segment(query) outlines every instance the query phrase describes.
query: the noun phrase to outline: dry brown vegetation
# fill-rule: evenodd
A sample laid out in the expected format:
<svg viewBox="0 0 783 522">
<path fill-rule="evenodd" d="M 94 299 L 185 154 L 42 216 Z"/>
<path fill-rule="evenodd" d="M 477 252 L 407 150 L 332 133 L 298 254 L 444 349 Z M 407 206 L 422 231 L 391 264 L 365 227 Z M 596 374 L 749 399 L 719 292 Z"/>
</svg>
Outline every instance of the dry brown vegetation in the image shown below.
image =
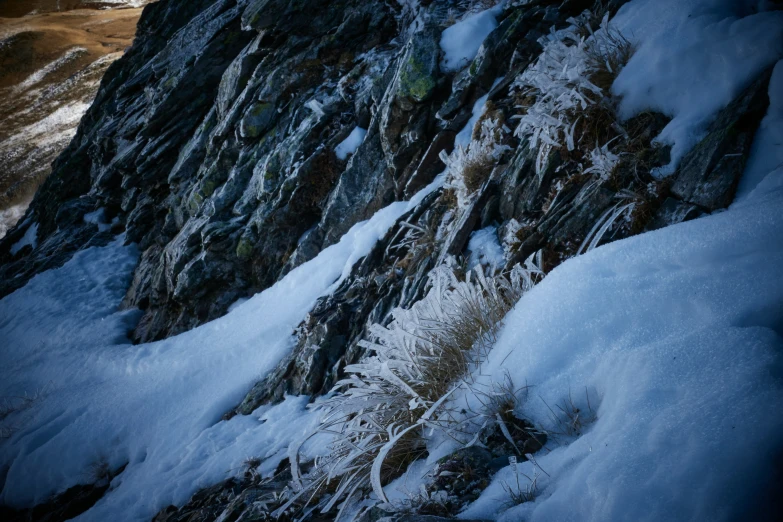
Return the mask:
<svg viewBox="0 0 783 522">
<path fill-rule="evenodd" d="M 91 103 L 106 68 L 132 43 L 141 9 L 115 9 L 107 10 L 83 9 L 58 12 L 47 12 L 55 9 L 54 2 L 35 0 L 0 5 L 0 16 L 17 16 L 37 9 L 41 13 L 15 18 L 0 18 L 0 142 L 0 154 L 4 159 L 4 167 L 0 172 L 0 210 L 19 204 L 26 205 L 39 185 L 50 171 L 50 164 L 69 141 L 76 124 L 73 118 L 54 118 L 39 130 L 35 126 L 57 111 L 68 111 L 71 105 Z M 80 2 L 63 0 L 61 10 L 80 6 Z"/>
</svg>

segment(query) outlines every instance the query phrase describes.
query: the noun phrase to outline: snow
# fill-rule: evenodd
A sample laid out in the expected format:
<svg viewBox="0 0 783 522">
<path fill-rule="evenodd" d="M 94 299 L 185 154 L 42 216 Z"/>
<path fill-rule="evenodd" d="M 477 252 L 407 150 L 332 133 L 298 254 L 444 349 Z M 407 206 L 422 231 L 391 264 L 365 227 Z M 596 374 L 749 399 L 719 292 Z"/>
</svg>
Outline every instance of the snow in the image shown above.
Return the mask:
<svg viewBox="0 0 783 522">
<path fill-rule="evenodd" d="M 468 65 L 476 56 L 484 40 L 498 25 L 496 18 L 502 11 L 501 5 L 471 15 L 444 30 L 440 42 L 440 46 L 444 53 L 444 59 L 441 66 L 444 71 L 457 71 Z"/>
<path fill-rule="evenodd" d="M 754 186 L 749 179 L 747 196 L 724 212 L 606 245 L 562 264 L 521 300 L 505 320 L 506 325 L 481 372 L 480 383 L 499 382 L 508 374 L 517 386 L 534 386 L 518 412 L 549 431 L 561 431 L 551 412 L 570 398 L 585 415 L 592 409 L 597 420 L 585 428 L 581 437 L 562 436 L 532 462 L 518 464 L 521 487 L 531 484 L 522 474 L 537 478 L 536 500 L 509 509 L 507 487 L 516 488 L 516 474 L 510 465 L 499 472 L 479 499 L 460 516 L 508 521 L 701 520 L 742 520 L 768 487 L 781 446 L 783 395 L 783 329 L 783 280 L 779 267 L 783 265 L 783 168 L 776 169 Z"/>
<path fill-rule="evenodd" d="M 109 224 L 106 214 L 105 208 L 100 208 L 95 211 L 84 215 L 84 221 L 87 223 L 96 225 L 101 232 L 106 231 L 111 229 L 111 224 Z"/>
<path fill-rule="evenodd" d="M 557 267 L 513 309 L 475 383 L 488 385 L 510 376 L 517 386 L 533 386 L 518 413 L 551 432 L 561 430 L 551 412 L 570 398 L 592 420 L 579 435 L 558 435 L 534 461 L 504 468 L 462 517 L 508 521 L 739 520 L 768 484 L 781 449 L 783 398 L 783 275 L 783 171 L 781 149 L 783 66 L 778 62 L 770 85 L 771 107 L 757 135 L 737 200 L 727 211 L 600 247 Z M 307 397 L 287 397 L 283 403 L 223 422 L 220 417 L 292 349 L 292 332 L 319 296 L 330 293 L 396 220 L 444 181 L 441 177 L 412 201 L 391 204 L 264 292 L 236 304 L 226 316 L 176 337 L 142 346 L 129 346 L 126 334 L 140 316 L 137 310 L 117 310 L 138 259 L 138 250 L 121 242 L 80 252 L 61 268 L 42 273 L 0 303 L 0 396 L 40 394 L 33 408 L 0 421 L 18 430 L 0 446 L 0 502 L 27 507 L 88 478 L 84 475 L 91 464 L 103 458 L 115 469 L 129 463 L 108 494 L 78 520 L 149 520 L 159 508 L 185 502 L 194 491 L 239 473 L 246 457 L 262 457 L 261 473 L 270 474 L 285 456 L 289 443 L 314 431 L 318 418 L 306 409 Z M 624 118 L 650 108 L 674 117 L 658 140 L 674 145 L 672 168 L 701 136 L 716 112 L 731 101 L 748 82 L 783 56 L 783 12 L 752 13 L 757 1 L 713 0 L 634 0 L 622 8 L 615 22 L 640 47 L 612 88 L 621 96 Z M 475 14 L 443 32 L 446 67 L 464 67 L 496 23 L 492 10 Z M 468 249 L 480 260 L 504 259 L 492 226 L 473 233 Z M 433 445 L 427 462 L 414 465 L 405 477 L 385 491 L 416 490 L 425 471 L 448 447 Z M 536 500 L 511 508 L 505 486 L 527 485 L 522 474 L 537 478 Z M 458 137 L 466 147 L 485 101 L 476 102 L 473 119 Z M 36 243 L 35 223 L 14 248 Z M 55 118 L 70 123 L 76 111 L 69 110 Z M 96 212 L 85 219 L 99 225 L 106 220 Z M 323 106 L 314 100 L 307 106 L 317 115 Z"/>
<path fill-rule="evenodd" d="M 613 93 L 622 96 L 621 117 L 628 118 L 645 110 L 657 110 L 673 118 L 658 138 L 659 142 L 673 145 L 671 164 L 660 171 L 661 175 L 672 173 L 687 151 L 702 138 L 708 125 L 718 111 L 727 105 L 765 69 L 783 57 L 783 11 L 756 12 L 757 0 L 634 0 L 621 8 L 613 22 L 639 48 L 613 84 Z"/>
<path fill-rule="evenodd" d="M 122 513 L 123 520 L 148 520 L 163 506 L 184 503 L 195 491 L 241 473 L 243 460 L 254 455 L 266 458 L 261 471 L 271 471 L 283 459 L 289 442 L 311 431 L 316 418 L 303 410 L 308 398 L 289 398 L 278 406 L 261 408 L 252 414 L 221 422 L 221 416 L 240 401 L 251 385 L 271 370 L 294 345 L 292 333 L 319 296 L 330 293 L 396 220 L 444 182 L 441 177 L 408 202 L 396 202 L 376 213 L 370 220 L 356 225 L 337 243 L 294 270 L 275 285 L 234 308 L 228 315 L 188 332 L 160 342 L 135 346 L 127 344 L 126 333 L 138 320 L 138 311 L 117 311 L 136 264 L 139 251 L 133 246 L 122 246 L 122 237 L 107 247 L 83 250 L 62 267 L 36 275 L 26 286 L 0 301 L 0 369 L 0 397 L 42 391 L 40 399 L 31 410 L 3 420 L 19 430 L 0 447 L 1 502 L 19 507 L 32 505 L 79 482 L 90 482 L 86 472 L 92 463 L 105 459 L 113 470 L 128 462 L 126 470 L 112 482 L 112 490 L 78 520 L 108 520 Z"/>
<path fill-rule="evenodd" d="M 142 7 L 153 0 L 90 0 L 90 3 L 111 4 L 115 4 L 119 7 L 124 7 L 135 8 Z"/>
<path fill-rule="evenodd" d="M 335 152 L 339 160 L 346 160 L 348 156 L 354 154 L 363 141 L 367 133 L 367 130 L 357 126 L 352 131 L 335 149 Z"/>
<path fill-rule="evenodd" d="M 769 88 L 770 105 L 766 116 L 762 121 L 755 137 L 750 156 L 742 179 L 739 184 L 736 197 L 736 201 L 742 201 L 763 178 L 765 174 L 783 165 L 783 61 L 779 61 L 774 68 Z"/>
<path fill-rule="evenodd" d="M 249 298 L 240 298 L 229 306 L 228 311 L 230 312 L 249 300 Z"/>
<path fill-rule="evenodd" d="M 20 129 L 17 134 L 7 139 L 3 143 L 4 148 L 8 149 L 32 142 L 42 148 L 54 143 L 70 140 L 75 134 L 79 123 L 82 117 L 89 108 L 90 104 L 78 101 L 61 106 L 41 120 Z"/>
<path fill-rule="evenodd" d="M 473 132 L 476 124 L 486 110 L 486 102 L 488 98 L 488 94 L 479 98 L 473 105 L 471 117 L 464 127 L 460 130 L 455 139 L 455 147 L 460 146 L 464 148 L 468 147 L 472 139 Z"/>
<path fill-rule="evenodd" d="M 31 246 L 36 249 L 37 243 L 37 238 L 38 224 L 34 223 L 28 227 L 23 237 L 13 245 L 10 250 L 11 255 L 16 255 L 20 250 L 26 246 Z"/>
<path fill-rule="evenodd" d="M 503 249 L 499 243 L 497 233 L 497 227 L 491 226 L 472 233 L 467 248 L 470 253 L 469 262 L 469 267 L 471 269 L 479 264 L 483 264 L 497 268 L 502 268 L 505 263 L 505 258 Z"/>
<path fill-rule="evenodd" d="M 48 75 L 57 70 L 63 66 L 88 53 L 87 49 L 80 47 L 74 47 L 67 50 L 65 54 L 32 74 L 19 84 L 15 89 L 18 92 L 28 89 L 44 80 Z"/>
</svg>

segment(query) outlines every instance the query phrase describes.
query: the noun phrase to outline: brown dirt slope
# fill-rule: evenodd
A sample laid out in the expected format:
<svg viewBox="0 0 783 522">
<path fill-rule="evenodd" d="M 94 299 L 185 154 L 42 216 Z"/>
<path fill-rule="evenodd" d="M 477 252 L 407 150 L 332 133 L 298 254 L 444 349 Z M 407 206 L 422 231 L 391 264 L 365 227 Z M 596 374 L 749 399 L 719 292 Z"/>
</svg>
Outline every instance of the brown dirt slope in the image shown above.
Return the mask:
<svg viewBox="0 0 783 522">
<path fill-rule="evenodd" d="M 38 186 L 49 173 L 51 162 L 68 143 L 73 135 L 80 119 L 94 97 L 104 72 L 132 43 L 141 8 L 125 8 L 105 9 L 109 3 L 80 0 L 35 0 L 27 3 L 14 0 L 0 0 L 0 29 L 0 238 L 20 216 Z M 114 7 L 126 5 L 114 2 Z M 38 14 L 25 14 L 32 11 Z"/>
</svg>

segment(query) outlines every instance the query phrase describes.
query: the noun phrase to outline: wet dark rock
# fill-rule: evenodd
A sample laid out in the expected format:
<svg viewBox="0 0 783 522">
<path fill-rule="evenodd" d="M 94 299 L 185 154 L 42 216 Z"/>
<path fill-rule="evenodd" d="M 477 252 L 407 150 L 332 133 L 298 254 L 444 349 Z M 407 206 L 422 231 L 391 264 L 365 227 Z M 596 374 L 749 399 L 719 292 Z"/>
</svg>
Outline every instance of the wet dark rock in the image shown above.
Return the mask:
<svg viewBox="0 0 783 522">
<path fill-rule="evenodd" d="M 465 248 L 472 232 L 477 229 L 481 218 L 481 214 L 487 203 L 497 192 L 497 181 L 500 176 L 500 171 L 503 167 L 498 167 L 490 177 L 482 186 L 479 190 L 477 195 L 470 205 L 461 215 L 449 235 L 445 240 L 440 255 L 439 262 L 441 262 L 448 256 L 455 256 L 460 254 Z"/>
<path fill-rule="evenodd" d="M 700 207 L 669 197 L 664 202 L 654 217 L 647 226 L 647 230 L 656 230 L 671 225 L 691 220 L 696 218 L 704 214 L 703 210 Z"/>
<path fill-rule="evenodd" d="M 710 211 L 727 207 L 733 199 L 736 188 L 744 168 L 756 130 L 769 105 L 768 88 L 771 70 L 767 70 L 734 101 L 719 114 L 708 130 L 707 136 L 689 152 L 682 162 L 671 189 L 672 193 L 680 199 Z"/>
<path fill-rule="evenodd" d="M 40 504 L 29 510 L 16 511 L 0 507 L 0 514 L 5 522 L 26 522 L 30 521 L 43 522 L 62 522 L 72 519 L 88 510 L 101 498 L 108 489 L 109 484 L 103 486 L 85 485 L 74 486 L 61 495 L 44 504 Z"/>
<path fill-rule="evenodd" d="M 449 154 L 453 151 L 456 132 L 447 130 L 438 133 L 433 139 L 429 147 L 422 158 L 416 170 L 412 175 L 405 188 L 405 196 L 409 198 L 433 181 L 435 177 L 443 171 L 445 167 L 440 158 L 440 153 L 444 151 Z"/>
</svg>

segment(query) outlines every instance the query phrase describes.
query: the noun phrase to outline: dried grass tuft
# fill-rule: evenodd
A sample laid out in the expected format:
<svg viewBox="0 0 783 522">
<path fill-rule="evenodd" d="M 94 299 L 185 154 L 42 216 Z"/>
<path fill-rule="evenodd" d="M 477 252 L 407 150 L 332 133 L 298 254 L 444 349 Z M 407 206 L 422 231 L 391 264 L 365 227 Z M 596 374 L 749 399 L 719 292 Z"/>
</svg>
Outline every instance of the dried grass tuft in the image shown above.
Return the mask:
<svg viewBox="0 0 783 522">
<path fill-rule="evenodd" d="M 360 363 L 346 367 L 347 377 L 335 385 L 337 394 L 319 406 L 326 414 L 318 433 L 329 433 L 335 437 L 329 456 L 316 461 L 315 470 L 300 478 L 296 449 L 290 457 L 295 486 L 300 493 L 282 509 L 288 509 L 298 498 L 308 498 L 305 505 L 323 498 L 320 508 L 324 514 L 345 500 L 344 506 L 351 504 L 351 499 L 361 498 L 371 489 L 384 502 L 383 485 L 400 475 L 410 463 L 422 457 L 426 451 L 423 435 L 424 428 L 434 428 L 448 433 L 455 422 L 446 405 L 450 394 L 466 380 L 494 343 L 503 319 L 516 302 L 543 275 L 530 258 L 526 267 L 515 266 L 508 274 L 489 277 L 481 270 L 467 273 L 464 281 L 459 279 L 455 270 L 447 266 L 436 268 L 430 275 L 431 287 L 427 296 L 408 309 L 394 309 L 392 323 L 387 327 L 376 324 L 370 328 L 370 339 L 360 344 L 372 354 Z"/>
</svg>

